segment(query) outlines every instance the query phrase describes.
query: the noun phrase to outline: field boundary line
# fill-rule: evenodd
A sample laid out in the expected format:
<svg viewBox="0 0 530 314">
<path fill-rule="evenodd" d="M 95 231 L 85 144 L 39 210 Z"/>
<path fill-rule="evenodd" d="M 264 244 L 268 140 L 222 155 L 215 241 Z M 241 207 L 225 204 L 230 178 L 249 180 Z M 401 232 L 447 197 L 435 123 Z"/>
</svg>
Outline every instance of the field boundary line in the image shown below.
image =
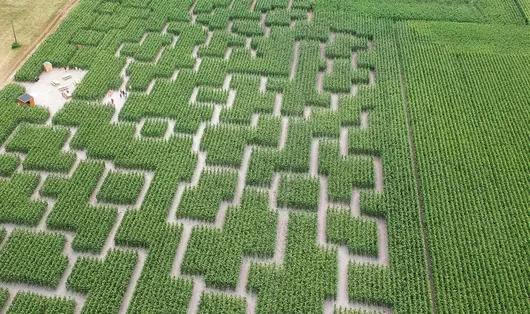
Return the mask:
<svg viewBox="0 0 530 314">
<path fill-rule="evenodd" d="M 431 305 L 434 314 L 438 314 L 437 306 L 437 302 L 432 268 L 432 264 L 426 224 L 423 194 L 416 153 L 414 137 L 412 130 L 412 124 L 410 116 L 410 111 L 405 83 L 404 68 L 403 58 L 401 50 L 401 46 L 397 37 L 396 31 L 394 28 L 394 38 L 396 43 L 399 65 L 400 79 L 404 110 L 406 119 L 410 150 L 411 152 L 414 178 L 419 207 L 421 228 L 424 242 L 424 247 L 429 284 L 429 290 L 432 304 Z"/>
<path fill-rule="evenodd" d="M 38 48 L 50 34 L 56 31 L 59 26 L 66 17 L 79 1 L 80 0 L 70 0 L 64 5 L 59 9 L 54 17 L 50 18 L 50 22 L 42 30 L 40 36 L 33 40 L 32 43 L 26 46 L 26 51 L 18 58 L 12 64 L 4 73 L 0 78 L 0 88 L 2 88 L 9 83 L 16 73 L 20 68 Z"/>
<path fill-rule="evenodd" d="M 524 20 L 526 25 L 529 25 L 529 21 L 527 16 L 518 0 L 514 0 L 515 4 L 518 9 L 518 10 L 522 16 Z"/>
</svg>

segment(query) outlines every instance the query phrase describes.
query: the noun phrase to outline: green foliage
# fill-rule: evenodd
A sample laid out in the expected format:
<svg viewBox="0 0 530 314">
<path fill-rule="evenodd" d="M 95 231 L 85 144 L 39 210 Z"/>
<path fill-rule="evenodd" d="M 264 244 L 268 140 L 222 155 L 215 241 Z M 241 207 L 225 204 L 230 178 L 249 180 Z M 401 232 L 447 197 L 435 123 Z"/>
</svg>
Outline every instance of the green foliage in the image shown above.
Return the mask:
<svg viewBox="0 0 530 314">
<path fill-rule="evenodd" d="M 149 120 L 146 120 L 141 130 L 141 135 L 145 137 L 153 137 L 158 138 L 163 137 L 166 133 L 168 128 L 168 124 L 167 121 L 161 120 L 151 119 L 147 119 Z"/>
<path fill-rule="evenodd" d="M 528 24 L 528 19 L 530 15 L 530 1 L 526 0 L 518 0 L 517 3 L 521 8 L 524 13 L 525 21 L 526 19 L 526 24 Z"/>
<path fill-rule="evenodd" d="M 97 46 L 99 43 L 103 38 L 105 34 L 101 32 L 96 31 L 92 30 L 82 29 L 77 32 L 74 35 L 70 41 L 72 44 L 76 44 L 93 46 Z"/>
<path fill-rule="evenodd" d="M 324 300 L 336 297 L 338 264 L 336 251 L 323 249 L 316 244 L 317 232 L 317 220 L 315 215 L 297 213 L 289 215 L 286 250 L 283 267 L 276 264 L 268 265 L 252 263 L 247 288 L 250 292 L 257 293 L 258 297 L 256 313 L 322 313 Z"/>
<path fill-rule="evenodd" d="M 457 0 L 440 1 L 436 0 L 417 0 L 404 2 L 384 0 L 362 0 L 358 1 L 326 0 L 317 0 L 314 4 L 315 10 L 319 12 L 335 12 L 340 11 L 348 13 L 355 13 L 372 16 L 378 18 L 386 18 L 396 20 L 430 20 L 451 21 L 485 23 L 484 22 L 508 24 L 509 23 L 516 24 L 523 24 L 524 20 L 517 8 L 515 2 L 508 1 L 480 0 L 473 2 Z"/>
<path fill-rule="evenodd" d="M 318 178 L 309 177 L 304 175 L 282 175 L 280 178 L 280 182 L 278 190 L 278 207 L 284 207 L 317 212 L 318 209 L 319 195 L 320 184 Z"/>
<path fill-rule="evenodd" d="M 365 38 L 355 37 L 350 34 L 338 33 L 332 43 L 328 42 L 326 48 L 326 57 L 333 58 L 351 58 L 352 52 L 354 51 L 363 50 L 367 49 L 368 45 L 368 40 Z"/>
<path fill-rule="evenodd" d="M 200 149 L 207 152 L 207 163 L 214 165 L 221 165 L 237 167 L 241 164 L 248 130 L 246 128 L 229 125 L 222 125 L 220 126 L 208 127 L 205 131 Z"/>
<path fill-rule="evenodd" d="M 526 123 L 530 114 L 526 101 L 530 96 L 528 89 L 528 54 L 515 48 L 513 52 L 500 53 L 499 47 L 509 39 L 493 36 L 487 50 L 482 48 L 486 43 L 480 34 L 476 47 L 461 53 L 456 36 L 436 34 L 432 38 L 420 36 L 403 22 L 399 30 L 399 39 L 403 42 L 402 51 L 408 94 L 408 104 L 424 203 L 425 217 L 439 311 L 465 312 L 468 308 L 476 312 L 525 312 L 529 305 L 524 287 L 527 280 L 515 274 L 525 273 L 528 263 L 520 256 L 528 240 L 528 228 L 507 217 L 528 217 L 527 177 L 524 163 L 526 146 L 525 140 L 530 134 Z M 464 31 L 463 27 L 455 27 L 455 32 L 463 34 L 463 38 L 471 38 L 474 28 Z M 429 96 L 429 105 L 425 106 L 425 98 Z M 471 291 L 484 291 L 479 296 Z M 492 290 L 491 286 L 500 287 Z"/>
<path fill-rule="evenodd" d="M 362 188 L 373 188 L 375 185 L 375 174 L 373 162 L 372 158 L 354 156 L 350 157 L 344 157 L 340 155 L 338 143 L 329 141 L 319 143 L 319 173 L 328 176 L 329 180 L 329 196 L 331 200 L 336 201 L 349 202 L 351 197 L 351 191 L 353 187 Z"/>
<path fill-rule="evenodd" d="M 54 298 L 43 296 L 30 292 L 18 292 L 14 298 L 9 308 L 6 313 L 11 314 L 39 314 L 43 313 L 50 314 L 56 314 L 73 313 L 75 309 L 76 304 L 74 300 L 63 298 Z"/>
<path fill-rule="evenodd" d="M 226 295 L 220 295 L 203 293 L 200 302 L 198 312 L 200 314 L 214 314 L 219 313 L 242 314 L 246 313 L 246 300 L 243 298 Z"/>
<path fill-rule="evenodd" d="M 266 25 L 269 26 L 289 26 L 291 22 L 291 16 L 290 11 L 286 10 L 276 10 L 267 14 L 266 21 Z"/>
<path fill-rule="evenodd" d="M 13 152 L 18 152 L 25 153 L 26 157 L 23 163 L 24 169 L 31 170 L 40 170 L 54 172 L 68 172 L 75 162 L 75 154 L 63 152 L 62 148 L 69 134 L 69 130 L 62 128 L 54 128 L 28 125 L 28 123 L 20 126 L 14 136 L 6 145 L 6 151 Z"/>
<path fill-rule="evenodd" d="M 117 211 L 115 208 L 103 207 L 98 206 L 94 207 L 88 204 L 89 199 L 95 188 L 99 179 L 103 172 L 104 166 L 102 162 L 82 162 L 76 170 L 71 178 L 67 178 L 54 176 L 49 176 L 45 182 L 41 190 L 41 195 L 56 198 L 57 200 L 46 222 L 49 228 L 77 232 L 72 244 L 72 248 L 77 251 L 97 253 L 103 248 L 106 239 L 116 219 Z"/>
<path fill-rule="evenodd" d="M 198 71 L 197 82 L 198 85 L 211 86 L 221 88 L 226 77 L 228 62 L 222 59 L 212 58 L 204 58 L 202 61 Z"/>
<path fill-rule="evenodd" d="M 196 187 L 188 187 L 184 192 L 177 212 L 177 216 L 183 218 L 188 218 L 202 220 L 210 222 L 215 221 L 217 213 L 222 201 L 228 201 L 232 199 L 235 193 L 235 189 L 237 182 L 237 173 L 230 171 L 222 171 L 209 171 L 203 172 Z"/>
<path fill-rule="evenodd" d="M 14 173 L 18 166 L 20 162 L 20 159 L 15 155 L 0 155 L 0 176 L 9 177 Z"/>
<path fill-rule="evenodd" d="M 389 229 L 389 266 L 350 265 L 349 301 L 385 305 L 395 313 L 432 313 L 424 249 L 431 252 L 436 302 L 439 312 L 524 312 L 528 307 L 524 279 L 525 265 L 519 253 L 525 250 L 526 231 L 506 217 L 526 217 L 519 209 L 528 208 L 522 187 L 524 168 L 522 121 L 528 116 L 526 102 L 528 34 L 527 28 L 493 23 L 523 23 L 514 2 L 486 0 L 470 1 L 451 0 L 363 1 L 256 0 L 253 13 L 249 9 L 253 1 L 201 0 L 195 4 L 196 24 L 190 24 L 193 1 L 87 0 L 79 2 L 56 32 L 50 35 L 17 73 L 16 80 L 32 81 L 41 73 L 43 61 L 89 70 L 71 101 L 53 117 L 54 124 L 78 128 L 70 147 L 87 153 L 89 159 L 112 160 L 117 167 L 155 172 L 141 208 L 126 212 L 114 239 L 107 238 L 116 218 L 116 208 L 87 206 L 104 169 L 102 162 L 82 162 L 71 177 L 49 176 L 39 194 L 57 199 L 45 227 L 74 232 L 73 250 L 97 254 L 107 241 L 148 252 L 128 313 L 182 313 L 187 311 L 193 286 L 191 280 L 170 276 L 183 226 L 167 222 L 178 185 L 191 180 L 198 158 L 191 148 L 201 123 L 207 125 L 199 147 L 207 153 L 207 164 L 240 168 L 245 148 L 252 150 L 246 185 L 270 188 L 274 173 L 281 173 L 278 205 L 315 211 L 319 192 L 318 178 L 308 178 L 312 142 L 319 140 L 318 176 L 327 177 L 329 200 L 348 204 L 353 188 L 361 189 L 361 213 L 385 218 Z M 281 265 L 252 264 L 247 292 L 258 294 L 258 313 L 322 313 L 324 301 L 336 298 L 337 254 L 316 245 L 316 214 L 289 213 L 287 248 Z M 222 229 L 199 227 L 193 229 L 182 267 L 183 272 L 204 276 L 208 286 L 233 289 L 237 282 L 242 260 L 247 256 L 272 257 L 278 214 L 268 211 L 267 196 L 247 188 L 241 206 L 229 208 Z M 15 99 L 25 91 L 20 86 L 9 85 L 0 92 L 0 144 L 13 134 L 6 149 L 27 154 L 23 170 L 68 172 L 72 162 L 59 163 L 64 157 L 65 129 L 24 124 L 42 124 L 50 117 L 46 108 L 18 106 Z M 89 294 L 84 312 L 116 313 L 136 259 L 133 252 L 110 252 L 104 261 L 80 257 L 69 280 L 74 290 Z M 0 181 L 0 222 L 36 226 L 41 220 L 47 204 L 31 200 L 39 179 L 36 174 L 14 172 L 16 157 L 5 158 L 8 178 Z M 213 222 L 222 203 L 233 200 L 238 173 L 206 168 L 197 186 L 186 189 L 177 212 L 178 217 Z M 377 236 L 373 223 L 331 210 L 327 222 L 328 242 L 349 246 L 351 252 L 374 256 Z M 119 115 L 120 123 L 110 123 L 114 108 L 97 104 L 109 89 L 119 89 L 127 55 L 138 59 L 126 68 L 131 94 Z M 150 121 L 174 120 L 176 135 L 165 141 L 136 137 L 134 123 L 148 119 L 140 135 L 149 135 Z M 198 311 L 244 311 L 244 300 L 205 294 Z M 381 157 L 384 168 L 384 193 L 375 192 L 373 157 Z M 407 114 L 418 157 L 421 185 L 414 181 Z M 424 197 L 427 237 L 422 234 L 416 186 L 420 187 Z M 317 77 L 326 71 L 326 57 L 334 59 L 333 71 L 324 75 L 324 91 L 316 90 Z M 229 90 L 237 92 L 233 104 L 227 107 L 228 91 L 220 89 L 228 73 L 233 75 Z M 214 110 L 212 104 L 221 104 L 220 124 L 209 126 Z M 338 148 L 341 132 L 348 133 L 347 153 Z M 280 145 L 283 120 L 287 122 L 287 143 Z M 289 76 L 296 49 L 299 56 L 293 79 Z M 433 19 L 466 22 L 489 22 L 493 24 L 428 22 Z M 369 113 L 368 128 L 360 128 L 362 112 Z M 368 86 L 370 69 L 377 73 L 377 84 Z M 162 136 L 167 126 L 153 126 L 153 135 Z M 403 104 L 402 77 L 411 111 Z M 196 62 L 194 50 L 203 61 L 197 72 L 192 71 Z M 283 98 L 279 116 L 275 110 L 275 98 Z M 266 91 L 260 91 L 260 77 L 267 77 Z M 157 83 L 149 95 L 143 92 L 154 79 Z M 351 52 L 357 52 L 357 68 L 351 65 Z M 189 103 L 195 88 L 199 90 L 196 103 Z M 338 108 L 330 111 L 330 103 L 338 96 Z M 207 32 L 214 32 L 209 45 L 204 45 Z M 349 93 L 353 84 L 360 85 L 355 96 Z M 265 26 L 271 27 L 268 37 L 263 36 Z M 250 50 L 245 45 L 247 35 L 251 37 Z M 394 22 L 412 17 L 416 22 Z M 292 175 L 302 180 L 286 183 Z M 159 62 L 152 63 L 163 48 Z M 258 114 L 257 127 L 250 124 Z M 309 107 L 311 117 L 302 117 Z M 121 57 L 115 56 L 122 43 Z M 161 32 L 168 21 L 167 34 Z M 330 31 L 337 35 L 331 43 Z"/>
<path fill-rule="evenodd" d="M 246 77 L 238 76 L 232 79 L 231 85 L 237 89 L 236 97 L 231 108 L 224 109 L 221 113 L 220 120 L 235 124 L 240 124 L 249 125 L 253 114 L 256 113 L 271 114 L 273 111 L 275 99 L 275 95 L 269 92 L 261 93 L 258 91 L 259 81 L 257 77 L 245 76 Z"/>
<path fill-rule="evenodd" d="M 105 179 L 97 196 L 98 200 L 101 201 L 114 204 L 123 204 L 130 205 L 135 203 L 139 196 L 141 190 L 144 184 L 144 177 L 142 174 L 126 173 L 122 173 L 115 171 L 111 171 Z"/>
<path fill-rule="evenodd" d="M 456 52 L 465 53 L 472 51 L 486 53 L 525 55 L 529 55 L 530 40 L 528 27 L 516 25 L 503 25 L 502 27 L 494 24 L 484 24 L 441 22 L 410 21 L 406 24 L 412 29 L 410 30 L 421 36 L 422 40 L 431 41 L 441 45 L 447 47 Z"/>
<path fill-rule="evenodd" d="M 202 121 L 210 121 L 213 113 L 213 107 L 189 103 L 196 83 L 196 76 L 191 70 L 181 70 L 179 73 L 179 79 L 175 82 L 170 82 L 158 81 L 150 95 L 140 95 L 134 94 L 130 95 L 124 107 L 120 113 L 120 119 L 131 121 L 138 121 L 143 117 L 149 117 L 170 118 L 176 120 L 175 131 L 184 133 L 195 134 Z"/>
<path fill-rule="evenodd" d="M 227 31 L 215 31 L 213 35 L 209 45 L 207 46 L 201 46 L 198 53 L 202 57 L 209 57 L 224 58 L 226 52 L 229 47 L 243 47 L 245 44 L 245 38 L 236 34 L 230 33 Z M 215 16 L 219 16 L 217 12 Z M 223 29 L 227 27 L 226 24 Z M 210 28 L 212 27 L 210 24 Z M 225 22 L 228 23 L 228 21 Z"/>
<path fill-rule="evenodd" d="M 351 59 L 334 59 L 333 70 L 331 73 L 326 73 L 324 81 L 324 90 L 329 91 L 335 93 L 349 93 L 353 84 L 369 84 L 369 71 L 366 69 L 353 69 L 351 65 Z"/>
<path fill-rule="evenodd" d="M 249 143 L 255 145 L 261 146 L 276 147 L 280 141 L 281 125 L 281 117 L 272 117 L 264 115 L 259 119 L 257 127 L 252 129 L 251 138 L 249 139 Z"/>
<path fill-rule="evenodd" d="M 348 268 L 348 294 L 349 300 L 384 306 L 392 306 L 391 275 L 388 269 L 380 266 L 365 264 L 351 263 Z"/>
<path fill-rule="evenodd" d="M 25 90 L 22 86 L 15 84 L 8 84 L 0 92 L 0 109 L 3 113 L 0 117 L 0 143 L 3 143 L 21 122 L 38 123 L 43 123 L 49 118 L 49 113 L 46 109 L 39 107 L 22 106 L 17 103 L 17 98 L 24 94 Z"/>
<path fill-rule="evenodd" d="M 137 253 L 126 251 L 113 250 L 108 253 L 103 261 L 95 258 L 81 258 L 77 260 L 67 281 L 67 285 L 68 289 L 88 295 L 87 300 L 82 310 L 82 313 L 114 313 L 119 311 L 123 297 L 128 286 L 137 258 Z"/>
<path fill-rule="evenodd" d="M 270 11 L 276 9 L 284 9 L 286 8 L 288 4 L 281 0 L 257 0 L 256 3 L 255 7 L 255 11 L 262 11 L 260 12 Z"/>
<path fill-rule="evenodd" d="M 249 50 L 242 47 L 234 47 L 228 63 L 228 70 L 232 73 L 238 73 L 259 75 L 266 76 L 289 76 L 294 50 L 294 37 L 292 32 L 287 28 L 280 27 L 272 30 L 268 38 L 256 36 L 252 38 L 251 47 L 256 50 L 256 58 L 251 57 Z M 258 22 L 249 24 L 259 28 Z"/>
<path fill-rule="evenodd" d="M 27 173 L 17 173 L 7 180 L 0 180 L 0 222 L 7 223 L 12 223 L 33 226 L 37 226 L 46 209 L 46 203 L 41 201 L 32 200 L 31 197 L 39 182 L 39 176 Z"/>
<path fill-rule="evenodd" d="M 0 250 L 0 280 L 7 282 L 17 282 L 53 288 L 57 286 L 68 263 L 68 258 L 62 255 L 66 240 L 65 236 L 54 234 L 36 233 L 20 230 L 14 230 Z"/>
<path fill-rule="evenodd" d="M 334 314 L 383 314 L 384 312 L 377 311 L 359 310 L 349 309 L 343 308 L 339 308 L 335 307 L 334 312 Z"/>
<path fill-rule="evenodd" d="M 0 288 L 0 308 L 3 307 L 9 296 L 9 290 L 8 290 L 5 288 Z M 2 239 L 0 236 L 0 240 Z"/>
<path fill-rule="evenodd" d="M 189 243 L 181 268 L 184 273 L 203 275 L 206 283 L 222 289 L 227 288 L 235 289 L 238 281 L 243 255 L 247 255 L 266 258 L 270 258 L 274 255 L 276 235 L 277 214 L 271 212 L 268 206 L 268 194 L 245 189 L 241 206 L 228 208 L 224 225 L 222 230 L 205 227 L 194 228 Z"/>
<path fill-rule="evenodd" d="M 75 99 L 92 100 L 101 100 L 109 90 L 118 90 L 122 82 L 122 78 L 120 77 L 120 73 L 126 62 L 125 58 L 116 58 L 112 55 L 108 55 L 101 52 L 96 55 L 95 60 L 90 67 L 90 70 L 80 83 L 73 95 Z"/>
<path fill-rule="evenodd" d="M 199 102 L 204 103 L 225 104 L 227 101 L 229 96 L 229 92 L 221 89 L 208 87 L 201 87 L 198 92 L 196 101 Z"/>
<path fill-rule="evenodd" d="M 352 217 L 349 210 L 344 210 L 332 208 L 327 212 L 326 229 L 326 237 L 329 242 L 340 245 L 347 245 L 350 254 L 374 256 L 378 256 L 378 235 L 377 224 L 375 221 Z"/>
<path fill-rule="evenodd" d="M 234 21 L 232 28 L 232 32 L 243 35 L 248 37 L 255 36 L 260 36 L 264 34 L 264 31 L 261 25 L 258 24 L 258 21 L 238 20 L 239 21 Z"/>
<path fill-rule="evenodd" d="M 142 44 L 133 44 L 129 43 L 125 44 L 121 52 L 122 55 L 132 57 L 137 61 L 146 62 L 153 62 L 157 54 L 162 47 L 169 45 L 172 41 L 172 36 L 161 34 L 148 34 Z"/>
</svg>

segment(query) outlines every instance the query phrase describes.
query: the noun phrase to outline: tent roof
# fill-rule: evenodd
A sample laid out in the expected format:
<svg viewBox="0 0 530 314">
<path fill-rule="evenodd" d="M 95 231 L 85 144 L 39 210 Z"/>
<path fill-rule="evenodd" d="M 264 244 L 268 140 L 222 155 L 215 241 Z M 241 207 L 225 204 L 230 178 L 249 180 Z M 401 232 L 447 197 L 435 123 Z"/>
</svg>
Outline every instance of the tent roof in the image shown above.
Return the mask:
<svg viewBox="0 0 530 314">
<path fill-rule="evenodd" d="M 24 102 L 24 103 L 29 102 L 32 98 L 33 100 L 33 96 L 30 95 L 26 93 L 25 94 L 19 97 L 18 100 Z"/>
</svg>

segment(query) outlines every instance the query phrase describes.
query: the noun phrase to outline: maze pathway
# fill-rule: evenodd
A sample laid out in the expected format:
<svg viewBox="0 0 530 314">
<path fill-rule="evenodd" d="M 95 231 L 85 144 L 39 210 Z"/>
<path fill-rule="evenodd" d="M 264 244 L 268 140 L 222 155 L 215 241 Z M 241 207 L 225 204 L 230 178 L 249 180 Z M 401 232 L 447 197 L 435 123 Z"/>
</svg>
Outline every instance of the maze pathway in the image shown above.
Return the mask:
<svg viewBox="0 0 530 314">
<path fill-rule="evenodd" d="M 307 0 L 195 1 L 191 5 L 161 1 L 87 1 L 80 3 L 77 14 L 86 13 L 87 19 L 75 23 L 71 30 L 60 29 L 54 38 L 69 55 L 60 55 L 59 48 L 47 53 L 46 43 L 19 73 L 33 72 L 39 58 L 65 58 L 66 63 L 89 69 L 69 103 L 51 117 L 39 111 L 22 113 L 13 120 L 12 129 L 1 141 L 0 158 L 16 160 L 17 167 L 1 174 L 0 192 L 10 195 L 12 202 L 0 201 L 0 260 L 10 264 L 17 254 L 37 254 L 36 274 L 26 276 L 21 266 L 14 274 L 0 271 L 0 287 L 8 292 L 1 313 L 14 313 L 17 302 L 45 306 L 63 298 L 73 302 L 73 313 L 207 313 L 215 308 L 244 313 L 331 313 L 352 310 L 368 310 L 380 313 L 392 313 L 391 293 L 384 289 L 372 299 L 354 291 L 364 285 L 377 287 L 389 285 L 391 264 L 385 215 L 363 210 L 364 200 L 385 196 L 383 158 L 370 136 L 373 131 L 372 108 L 363 106 L 358 100 L 378 87 L 377 70 L 370 61 L 377 45 L 374 37 L 353 28 L 335 29 L 313 12 Z M 18 231 L 49 243 L 52 235 L 63 240 L 56 251 L 43 252 L 32 249 L 31 243 L 12 249 Z M 56 283 L 45 287 L 39 280 L 55 268 L 50 263 L 56 254 L 66 260 Z M 23 300 L 23 291 L 46 297 Z"/>
</svg>

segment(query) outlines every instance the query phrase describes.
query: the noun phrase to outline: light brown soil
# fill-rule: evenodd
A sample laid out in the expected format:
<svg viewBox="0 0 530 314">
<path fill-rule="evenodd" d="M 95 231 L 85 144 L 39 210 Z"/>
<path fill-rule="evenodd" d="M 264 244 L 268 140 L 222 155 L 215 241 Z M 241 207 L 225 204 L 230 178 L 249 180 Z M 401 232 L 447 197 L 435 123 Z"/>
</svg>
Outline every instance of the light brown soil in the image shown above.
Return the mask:
<svg viewBox="0 0 530 314">
<path fill-rule="evenodd" d="M 147 95 L 149 95 L 152 91 L 156 83 L 156 81 L 157 80 L 153 79 L 148 86 L 146 92 Z M 200 66 L 200 59 L 196 59 L 199 61 L 198 63 Z M 198 69 L 198 66 L 197 67 Z"/>
<path fill-rule="evenodd" d="M 292 81 L 294 79 L 296 72 L 299 56 L 300 46 L 300 41 L 296 41 L 294 45 L 293 54 L 293 61 L 291 66 L 290 79 Z"/>
<path fill-rule="evenodd" d="M 336 305 L 344 307 L 348 305 L 348 276 L 349 254 L 347 246 L 340 246 L 338 249 L 338 277 L 337 294 Z"/>
<path fill-rule="evenodd" d="M 324 74 L 323 72 L 318 72 L 317 76 L 316 89 L 319 94 L 321 94 L 323 92 Z"/>
<path fill-rule="evenodd" d="M 378 254 L 379 263 L 385 266 L 389 266 L 389 260 L 388 237 L 388 233 L 387 229 L 386 220 L 384 219 L 378 219 L 378 236 L 379 234 L 378 243 L 379 247 Z"/>
<path fill-rule="evenodd" d="M 357 84 L 353 84 L 350 91 L 350 94 L 353 96 L 357 95 L 358 91 L 359 88 Z"/>
<path fill-rule="evenodd" d="M 164 140 L 168 140 L 174 135 L 174 131 L 176 123 L 177 122 L 173 119 L 169 119 L 168 122 L 168 127 L 165 134 L 164 135 Z"/>
<path fill-rule="evenodd" d="M 273 178 L 269 192 L 269 208 L 274 211 L 277 210 L 277 199 L 280 176 L 280 174 L 276 172 L 273 176 Z"/>
<path fill-rule="evenodd" d="M 139 43 L 139 45 L 142 45 L 145 41 L 147 37 L 149 34 L 150 33 L 144 33 L 144 34 L 140 40 Z"/>
<path fill-rule="evenodd" d="M 283 96 L 281 93 L 277 93 L 275 98 L 275 102 L 273 112 L 273 116 L 281 116 L 281 109 L 283 100 Z"/>
<path fill-rule="evenodd" d="M 198 72 L 199 69 L 202 61 L 202 58 L 198 58 L 197 57 L 196 62 L 193 69 L 194 72 Z"/>
<path fill-rule="evenodd" d="M 338 94 L 333 94 L 331 95 L 331 99 L 330 110 L 332 111 L 336 111 L 338 110 L 338 106 L 339 96 Z"/>
<path fill-rule="evenodd" d="M 264 33 L 264 37 L 268 38 L 269 36 L 270 38 L 271 27 L 267 26 L 265 26 Z"/>
<path fill-rule="evenodd" d="M 127 313 L 128 308 L 132 299 L 136 285 L 136 284 L 140 277 L 147 257 L 147 251 L 143 249 L 137 249 L 138 257 L 137 262 L 125 293 L 120 307 L 119 314 L 123 314 Z"/>
<path fill-rule="evenodd" d="M 251 118 L 251 121 L 250 126 L 254 128 L 258 126 L 259 120 L 259 114 L 255 113 L 254 113 Z"/>
<path fill-rule="evenodd" d="M 234 103 L 236 95 L 236 90 L 234 90 L 230 89 L 229 92 L 228 100 L 227 101 L 226 108 L 228 109 L 232 107 Z"/>
<path fill-rule="evenodd" d="M 192 92 L 192 95 L 191 95 L 189 103 L 191 104 L 195 104 L 196 102 L 196 101 L 198 94 L 199 90 L 198 87 L 195 87 Z"/>
<path fill-rule="evenodd" d="M 204 46 L 209 46 L 213 37 L 213 33 L 214 32 L 210 31 L 207 33 L 207 37 L 204 43 Z"/>
<path fill-rule="evenodd" d="M 220 105 L 216 104 L 214 107 L 214 110 L 211 122 L 211 126 L 212 124 L 214 126 L 219 125 L 220 121 L 220 116 L 222 108 Z"/>
<path fill-rule="evenodd" d="M 340 131 L 339 143 L 341 155 L 343 156 L 347 156 L 348 154 L 348 128 L 346 127 L 342 127 Z"/>
<path fill-rule="evenodd" d="M 365 111 L 361 112 L 361 123 L 360 127 L 363 131 L 364 130 L 368 129 L 369 125 L 369 113 L 368 111 Z"/>
<path fill-rule="evenodd" d="M 266 91 L 267 84 L 268 80 L 268 77 L 262 76 L 260 79 L 260 84 L 259 91 L 263 93 Z"/>
<path fill-rule="evenodd" d="M 320 177 L 319 182 L 320 180 L 320 193 L 319 200 L 317 217 L 318 221 L 317 220 L 318 225 L 317 234 L 317 243 L 322 246 L 326 246 L 326 225 L 328 205 L 328 179 L 324 177 Z"/>
<path fill-rule="evenodd" d="M 121 53 L 121 51 L 123 48 L 125 44 L 122 43 L 118 49 L 115 54 L 115 57 L 120 57 Z"/>
<path fill-rule="evenodd" d="M 10 82 L 14 74 L 26 61 L 37 49 L 40 44 L 47 38 L 49 34 L 53 33 L 68 14 L 74 7 L 77 4 L 78 0 L 70 0 L 63 8 L 58 11 L 56 16 L 47 25 L 40 33 L 40 36 L 33 40 L 32 40 L 21 48 L 23 52 L 18 56 L 13 59 L 6 67 L 1 69 L 0 74 L 0 88 L 3 88 L 3 86 Z"/>
<path fill-rule="evenodd" d="M 177 69 L 173 74 L 170 79 L 170 81 L 174 82 L 174 80 L 175 82 L 179 74 L 179 69 Z"/>
<path fill-rule="evenodd" d="M 311 147 L 310 164 L 310 175 L 313 176 L 318 176 L 318 156 L 319 144 L 319 140 L 314 138 L 312 141 Z"/>
<path fill-rule="evenodd" d="M 163 34 L 168 34 L 167 29 L 168 31 L 169 23 L 170 22 L 166 22 L 161 32 Z"/>
<path fill-rule="evenodd" d="M 357 69 L 357 51 L 353 51 L 352 53 L 351 60 L 351 64 L 353 69 Z"/>
<path fill-rule="evenodd" d="M 238 180 L 234 197 L 233 205 L 237 206 L 240 205 L 242 199 L 243 193 L 246 183 L 246 178 L 250 162 L 252 151 L 252 146 L 246 146 L 244 151 L 243 158 L 240 168 L 238 172 Z"/>
<path fill-rule="evenodd" d="M 331 58 L 327 58 L 326 61 L 327 63 L 326 72 L 329 73 L 333 72 L 334 59 Z"/>
<path fill-rule="evenodd" d="M 225 78 L 222 89 L 226 91 L 228 91 L 230 89 L 230 85 L 232 78 L 232 74 L 228 73 Z"/>
<path fill-rule="evenodd" d="M 281 150 L 286 147 L 285 146 L 287 141 L 288 131 L 288 118 L 286 117 L 284 117 L 282 121 L 282 130 L 280 139 L 279 148 Z"/>
<path fill-rule="evenodd" d="M 279 211 L 278 222 L 277 232 L 276 239 L 276 245 L 274 257 L 274 262 L 278 264 L 283 264 L 285 252 L 287 236 L 288 222 L 289 217 L 287 212 L 283 211 Z"/>
</svg>

